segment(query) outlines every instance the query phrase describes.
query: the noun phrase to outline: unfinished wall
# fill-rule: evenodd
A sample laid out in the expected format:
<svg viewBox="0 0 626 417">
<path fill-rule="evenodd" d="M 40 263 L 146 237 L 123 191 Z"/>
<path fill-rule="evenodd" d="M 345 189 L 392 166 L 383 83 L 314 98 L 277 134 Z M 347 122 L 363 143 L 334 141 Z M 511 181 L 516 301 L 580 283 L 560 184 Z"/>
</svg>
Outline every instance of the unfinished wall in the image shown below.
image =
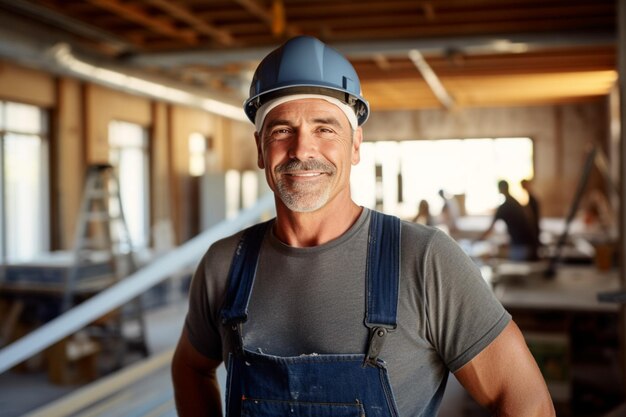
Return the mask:
<svg viewBox="0 0 626 417">
<path fill-rule="evenodd" d="M 153 119 L 151 103 L 148 99 L 133 96 L 95 85 L 68 78 L 59 78 L 57 82 L 57 99 L 55 103 L 56 117 L 53 124 L 57 125 L 52 164 L 57 173 L 56 183 L 51 185 L 53 191 L 58 190 L 51 204 L 57 204 L 59 208 L 52 221 L 59 223 L 58 232 L 53 249 L 71 249 L 73 245 L 77 218 L 83 191 L 84 175 L 88 165 L 98 163 L 107 163 L 109 159 L 108 130 L 110 121 L 117 120 L 135 123 L 149 129 L 152 127 Z"/>
<path fill-rule="evenodd" d="M 256 168 L 256 160 L 252 125 L 223 118 L 200 110 L 178 106 L 171 106 L 169 114 L 170 139 L 170 153 L 169 157 L 172 206 L 172 215 L 178 242 L 183 242 L 198 233 L 200 229 L 200 205 L 199 201 L 200 179 L 192 177 L 189 173 L 189 153 L 188 144 L 189 136 L 195 132 L 202 134 L 208 139 L 207 172 L 220 172 L 230 169 L 246 170 Z"/>
<path fill-rule="evenodd" d="M 534 189 L 542 204 L 542 211 L 545 216 L 565 216 L 579 180 L 585 157 L 591 143 L 596 142 L 605 143 L 608 137 L 607 116 L 607 102 L 604 98 L 591 102 L 553 106 L 462 109 L 452 112 L 437 110 L 386 112 L 374 112 L 364 127 L 365 140 L 405 140 L 498 137 L 530 137 L 534 144 L 535 172 Z"/>
<path fill-rule="evenodd" d="M 218 170 L 248 166 L 238 149 L 243 137 L 250 140 L 252 133 L 247 131 L 247 124 L 230 121 L 203 111 L 131 95 L 93 84 L 66 77 L 59 77 L 6 62 L 0 62 L 0 99 L 37 105 L 50 110 L 52 131 L 50 135 L 51 177 L 51 199 L 52 249 L 71 249 L 74 243 L 75 225 L 81 200 L 85 169 L 88 164 L 109 162 L 108 129 L 110 121 L 117 120 L 139 124 L 148 130 L 150 139 L 151 197 L 151 224 L 170 222 L 179 243 L 191 237 L 194 231 L 193 218 L 197 209 L 196 180 L 189 175 L 188 136 L 196 131 L 209 138 L 212 152 L 209 169 Z M 231 140 L 233 128 L 238 138 Z"/>
<path fill-rule="evenodd" d="M 254 136 L 254 126 L 250 123 L 229 122 L 229 126 L 228 131 L 224 138 L 226 151 L 224 161 L 226 169 L 235 169 L 243 171 L 248 170 L 254 170 L 258 169 L 257 162 L 257 151 Z"/>
<path fill-rule="evenodd" d="M 151 118 L 153 121 L 150 133 L 150 162 L 151 176 L 150 180 L 151 194 L 151 210 L 150 217 L 153 225 L 162 224 L 166 227 L 172 227 L 171 218 L 171 214 L 172 210 L 171 205 L 172 201 L 170 188 L 170 184 L 169 153 L 170 155 L 168 124 L 168 105 L 162 102 L 153 102 L 151 108 L 152 113 Z M 159 242 L 165 247 L 169 246 L 172 242 Z"/>
<path fill-rule="evenodd" d="M 213 138 L 216 127 L 215 117 L 203 111 L 179 106 L 171 106 L 169 114 L 170 153 L 169 157 L 172 206 L 172 217 L 176 238 L 179 243 L 187 240 L 197 233 L 198 213 L 198 183 L 189 173 L 189 136 L 193 133 L 199 133 L 208 138 Z"/>
<path fill-rule="evenodd" d="M 4 61 L 0 61 L 0 98 L 39 106 L 49 108 L 55 105 L 56 99 L 54 77 L 43 72 L 20 66 L 15 65 Z"/>
<path fill-rule="evenodd" d="M 198 132 L 210 139 L 209 171 L 217 172 L 229 169 L 246 170 L 258 169 L 253 125 L 219 117 L 203 111 L 134 96 L 69 78 L 60 78 L 41 72 L 0 61 L 0 99 L 35 104 L 51 110 L 53 131 L 51 131 L 53 183 L 51 189 L 55 250 L 72 248 L 76 216 L 82 192 L 83 174 L 87 164 L 108 161 L 108 125 L 111 120 L 122 120 L 145 126 L 150 131 L 151 200 L 151 219 L 153 223 L 171 221 L 178 243 L 185 241 L 196 231 L 198 181 L 189 175 L 188 137 L 191 133 Z M 386 112 L 374 112 L 364 129 L 366 140 L 389 140 L 526 136 L 533 139 L 535 147 L 535 190 L 542 203 L 545 216 L 564 216 L 574 193 L 589 144 L 597 140 L 605 144 L 609 135 L 609 99 L 603 98 L 591 102 L 553 106 L 505 108 L 463 109 L 453 112 L 433 110 Z"/>
<path fill-rule="evenodd" d="M 85 154 L 82 96 L 82 87 L 80 81 L 64 78 L 57 81 L 58 100 L 56 109 L 57 121 L 55 146 L 52 164 L 56 173 L 55 184 L 51 184 L 52 192 L 52 204 L 56 204 L 58 209 L 54 216 L 57 223 L 55 249 L 70 249 L 74 244 L 74 239 L 83 185 L 86 159 Z"/>
<path fill-rule="evenodd" d="M 151 103 L 149 99 L 130 95 L 93 84 L 86 84 L 84 93 L 86 157 L 88 163 L 105 163 L 109 161 L 108 132 L 109 123 L 114 120 L 123 121 L 137 124 L 147 128 L 151 127 L 152 120 Z"/>
</svg>

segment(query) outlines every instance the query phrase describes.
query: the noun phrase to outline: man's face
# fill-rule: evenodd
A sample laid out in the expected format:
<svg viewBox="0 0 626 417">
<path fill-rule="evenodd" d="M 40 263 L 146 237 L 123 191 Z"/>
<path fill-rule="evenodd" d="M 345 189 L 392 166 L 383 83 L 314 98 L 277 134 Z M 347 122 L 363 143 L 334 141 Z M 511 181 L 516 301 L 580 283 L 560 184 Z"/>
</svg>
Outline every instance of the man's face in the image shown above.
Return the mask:
<svg viewBox="0 0 626 417">
<path fill-rule="evenodd" d="M 268 184 L 288 209 L 297 212 L 312 212 L 324 206 L 339 195 L 350 198 L 349 180 L 351 165 L 359 162 L 359 151 L 362 135 L 360 127 L 354 134 L 346 116 L 338 107 L 322 99 L 301 99 L 284 103 L 271 110 L 266 117 L 261 131 L 256 134 L 259 167 L 265 170 Z"/>
</svg>

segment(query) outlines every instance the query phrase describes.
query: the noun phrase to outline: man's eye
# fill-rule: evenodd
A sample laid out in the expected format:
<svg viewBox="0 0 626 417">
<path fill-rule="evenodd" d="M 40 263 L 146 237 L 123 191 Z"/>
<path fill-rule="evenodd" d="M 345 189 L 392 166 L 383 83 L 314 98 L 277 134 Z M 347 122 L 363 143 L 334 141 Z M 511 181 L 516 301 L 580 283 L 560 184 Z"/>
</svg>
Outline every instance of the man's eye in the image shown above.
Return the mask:
<svg viewBox="0 0 626 417">
<path fill-rule="evenodd" d="M 269 136 L 275 139 L 278 138 L 282 138 L 288 136 L 291 132 L 289 129 L 285 128 L 278 128 L 280 129 L 275 129 L 271 131 Z"/>
<path fill-rule="evenodd" d="M 334 133 L 334 130 L 330 128 L 326 127 L 320 127 L 319 129 L 318 127 L 318 132 L 322 134 L 330 134 Z"/>
</svg>

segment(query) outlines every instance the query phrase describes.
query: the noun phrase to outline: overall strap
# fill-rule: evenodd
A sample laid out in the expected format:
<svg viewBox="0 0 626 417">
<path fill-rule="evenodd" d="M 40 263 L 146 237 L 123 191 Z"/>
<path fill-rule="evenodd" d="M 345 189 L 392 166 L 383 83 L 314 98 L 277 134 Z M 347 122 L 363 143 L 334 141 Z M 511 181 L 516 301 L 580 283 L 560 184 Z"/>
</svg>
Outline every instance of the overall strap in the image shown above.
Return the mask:
<svg viewBox="0 0 626 417">
<path fill-rule="evenodd" d="M 247 320 L 248 306 L 256 272 L 259 256 L 260 248 L 267 229 L 272 220 L 249 227 L 244 231 L 238 245 L 232 260 L 228 278 L 228 286 L 224 303 L 221 310 L 221 316 L 224 324 L 239 325 Z"/>
<path fill-rule="evenodd" d="M 376 211 L 372 211 L 370 222 L 367 263 L 367 294 L 367 304 L 365 324 L 370 330 L 370 335 L 365 362 L 375 365 L 383 345 L 387 332 L 396 328 L 397 324 L 398 293 L 400 273 L 400 232 L 401 226 L 400 221 L 397 217 L 384 214 Z"/>
</svg>

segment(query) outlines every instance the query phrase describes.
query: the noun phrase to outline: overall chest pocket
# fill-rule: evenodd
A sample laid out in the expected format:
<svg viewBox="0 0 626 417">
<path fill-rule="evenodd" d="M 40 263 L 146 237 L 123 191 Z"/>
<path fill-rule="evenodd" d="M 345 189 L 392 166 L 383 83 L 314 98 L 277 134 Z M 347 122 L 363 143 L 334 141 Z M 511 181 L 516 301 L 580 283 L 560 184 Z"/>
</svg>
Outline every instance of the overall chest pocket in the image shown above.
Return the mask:
<svg viewBox="0 0 626 417">
<path fill-rule="evenodd" d="M 366 415 L 362 404 L 358 402 L 352 403 L 327 403 L 305 402 L 284 401 L 253 399 L 242 399 L 242 417 L 365 417 Z"/>
</svg>

